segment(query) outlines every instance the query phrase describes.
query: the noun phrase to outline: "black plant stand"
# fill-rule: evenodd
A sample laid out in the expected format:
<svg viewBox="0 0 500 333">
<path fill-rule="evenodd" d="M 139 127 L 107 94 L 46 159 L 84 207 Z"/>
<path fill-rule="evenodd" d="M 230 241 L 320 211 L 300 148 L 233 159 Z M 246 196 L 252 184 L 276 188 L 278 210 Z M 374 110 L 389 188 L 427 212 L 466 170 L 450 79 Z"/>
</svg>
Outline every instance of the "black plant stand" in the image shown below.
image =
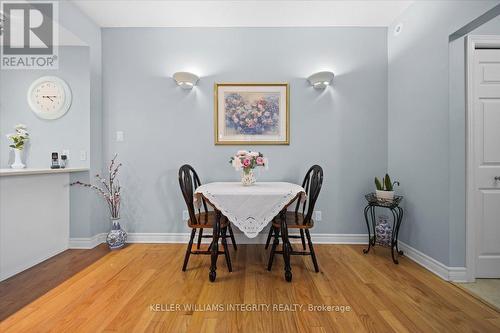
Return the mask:
<svg viewBox="0 0 500 333">
<path fill-rule="evenodd" d="M 368 230 L 369 241 L 368 248 L 363 250 L 364 254 L 368 253 L 372 247 L 374 247 L 376 243 L 376 234 L 375 230 L 376 224 L 375 208 L 380 207 L 389 209 L 393 215 L 393 225 L 390 244 L 392 259 L 395 264 L 399 263 L 397 258 L 394 253 L 395 249 L 397 255 L 403 255 L 403 251 L 398 250 L 398 238 L 399 230 L 403 217 L 403 209 L 399 205 L 403 198 L 402 196 L 395 196 L 393 200 L 391 201 L 377 199 L 375 193 L 370 193 L 364 196 L 368 202 L 368 203 L 364 210 L 365 219 Z M 371 218 L 371 228 L 369 221 Z"/>
</svg>

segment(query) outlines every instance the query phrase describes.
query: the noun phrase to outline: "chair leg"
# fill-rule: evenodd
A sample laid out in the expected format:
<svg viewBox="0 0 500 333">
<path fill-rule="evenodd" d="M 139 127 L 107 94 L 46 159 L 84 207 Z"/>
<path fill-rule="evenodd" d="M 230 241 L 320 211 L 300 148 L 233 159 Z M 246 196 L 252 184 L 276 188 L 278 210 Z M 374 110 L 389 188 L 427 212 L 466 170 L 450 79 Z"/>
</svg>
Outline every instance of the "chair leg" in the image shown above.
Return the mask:
<svg viewBox="0 0 500 333">
<path fill-rule="evenodd" d="M 221 241 L 224 248 L 224 253 L 226 261 L 226 262 L 229 272 L 232 272 L 232 268 L 230 256 L 226 238 L 227 227 L 223 227 L 225 228 L 222 228 L 222 239 Z"/>
<path fill-rule="evenodd" d="M 197 247 L 197 249 L 200 249 L 201 243 L 203 236 L 203 228 L 200 228 L 198 236 Z"/>
<path fill-rule="evenodd" d="M 291 270 L 291 265 L 290 258 L 292 249 L 289 241 L 288 232 L 288 228 L 286 222 L 286 216 L 283 210 L 280 214 L 281 226 L 281 236 L 283 244 L 283 255 L 284 263 L 285 279 L 287 282 L 291 282 L 293 276 Z"/>
<path fill-rule="evenodd" d="M 235 239 L 232 228 L 230 223 L 229 221 L 228 227 L 231 240 L 233 247 L 235 251 L 237 250 L 237 246 L 235 240 Z"/>
<path fill-rule="evenodd" d="M 182 271 L 186 271 L 187 266 L 190 255 L 192 250 L 193 240 L 195 236 L 196 230 L 197 229 L 192 229 L 190 239 L 186 252 L 183 265 Z"/>
<path fill-rule="evenodd" d="M 212 245 L 210 250 L 211 254 L 211 262 L 209 274 L 209 281 L 214 283 L 216 279 L 217 261 L 219 252 L 218 247 L 218 242 L 221 234 L 220 225 L 222 215 L 220 211 L 216 210 L 215 212 L 216 216 L 215 219 L 215 223 L 212 228 Z"/>
<path fill-rule="evenodd" d="M 305 229 L 305 233 L 307 238 L 308 243 L 311 256 L 315 270 L 315 272 L 319 272 L 319 268 L 315 254 L 312 241 L 311 240 L 310 234 L 308 229 Z"/>
<path fill-rule="evenodd" d="M 300 229 L 300 233 L 302 245 L 304 252 L 306 249 L 306 244 L 305 240 L 304 233 L 303 229 Z"/>
<path fill-rule="evenodd" d="M 268 271 L 271 271 L 272 266 L 275 253 L 277 246 L 279 243 L 279 229 L 275 228 L 273 227 L 275 226 L 271 226 L 271 230 L 275 229 L 274 230 L 274 240 L 271 249 L 268 264 Z"/>
<path fill-rule="evenodd" d="M 271 224 L 271 227 L 269 231 L 265 247 L 266 251 L 268 249 L 270 242 L 271 239 L 273 235 L 273 227 Z"/>
</svg>

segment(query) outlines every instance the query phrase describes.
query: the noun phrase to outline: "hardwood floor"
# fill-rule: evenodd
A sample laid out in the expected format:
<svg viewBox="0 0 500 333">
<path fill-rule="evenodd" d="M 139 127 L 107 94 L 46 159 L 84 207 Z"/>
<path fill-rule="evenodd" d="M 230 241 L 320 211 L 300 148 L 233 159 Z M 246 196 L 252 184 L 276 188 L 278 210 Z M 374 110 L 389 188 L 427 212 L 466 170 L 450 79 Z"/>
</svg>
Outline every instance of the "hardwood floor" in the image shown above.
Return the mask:
<svg viewBox="0 0 500 333">
<path fill-rule="evenodd" d="M 10 281 L 10 289 L 4 286 L 5 282 L 0 283 L 1 293 L 22 294 L 37 293 L 34 300 L 0 323 L 0 332 L 96 332 L 105 331 L 142 332 L 347 332 L 500 332 L 500 314 L 453 285 L 442 280 L 406 258 L 402 258 L 399 265 L 393 265 L 387 249 L 376 248 L 375 253 L 362 255 L 363 246 L 349 245 L 316 245 L 316 250 L 321 271 L 315 274 L 309 257 L 294 256 L 292 260 L 293 282 L 285 283 L 283 276 L 283 259 L 277 256 L 272 272 L 265 270 L 268 252 L 260 245 L 241 245 L 236 252 L 231 249 L 234 272 L 228 274 L 223 258 L 219 258 L 216 283 L 208 283 L 208 271 L 210 259 L 206 256 L 191 256 L 187 272 L 181 271 L 185 246 L 180 244 L 133 244 L 119 251 L 110 252 L 96 261 L 40 296 L 37 289 L 47 282 L 36 282 L 39 276 L 34 275 L 21 281 Z M 343 312 L 327 311 L 309 311 L 309 305 L 349 306 L 351 310 Z M 260 311 L 230 311 L 229 306 L 237 307 L 242 304 L 258 307 Z M 2 313 L 8 313 L 12 303 L 2 301 L 0 305 Z M 291 309 L 295 306 L 297 311 L 278 311 L 280 306 Z M 190 309 L 184 307 L 198 306 Z"/>
<path fill-rule="evenodd" d="M 0 321 L 6 318 L 44 294 L 62 283 L 69 278 L 93 263 L 111 251 L 103 244 L 91 250 L 68 250 L 53 257 L 4 281 L 0 282 Z"/>
</svg>

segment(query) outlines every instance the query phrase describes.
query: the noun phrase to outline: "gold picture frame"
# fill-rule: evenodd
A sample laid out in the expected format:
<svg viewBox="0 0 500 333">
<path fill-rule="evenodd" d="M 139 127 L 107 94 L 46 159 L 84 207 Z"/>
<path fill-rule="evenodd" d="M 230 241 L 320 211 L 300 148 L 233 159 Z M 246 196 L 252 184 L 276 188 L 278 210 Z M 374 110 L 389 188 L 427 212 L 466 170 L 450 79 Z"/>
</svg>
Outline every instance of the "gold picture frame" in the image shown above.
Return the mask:
<svg viewBox="0 0 500 333">
<path fill-rule="evenodd" d="M 289 145 L 290 139 L 290 110 L 289 83 L 214 83 L 214 133 L 215 145 Z M 241 114 L 248 116 L 250 113 L 256 115 L 249 122 L 248 117 L 243 121 L 239 118 Z M 228 97 L 235 106 L 230 110 L 226 109 Z M 227 117 L 228 113 L 232 113 L 233 117 Z M 256 103 L 255 98 L 260 98 Z"/>
</svg>

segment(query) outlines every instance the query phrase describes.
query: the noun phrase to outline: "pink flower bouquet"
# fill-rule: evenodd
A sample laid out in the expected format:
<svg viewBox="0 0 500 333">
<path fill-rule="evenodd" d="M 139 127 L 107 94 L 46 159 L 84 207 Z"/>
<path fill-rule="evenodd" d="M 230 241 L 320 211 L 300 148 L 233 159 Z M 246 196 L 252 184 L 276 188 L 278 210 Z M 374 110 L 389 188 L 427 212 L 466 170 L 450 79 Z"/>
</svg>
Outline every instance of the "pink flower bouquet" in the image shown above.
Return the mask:
<svg viewBox="0 0 500 333">
<path fill-rule="evenodd" d="M 263 154 L 259 152 L 255 152 L 243 150 L 239 150 L 235 156 L 231 157 L 229 163 L 238 171 L 242 169 L 244 173 L 248 173 L 257 167 L 268 167 L 268 162 L 267 158 L 264 158 Z"/>
</svg>

